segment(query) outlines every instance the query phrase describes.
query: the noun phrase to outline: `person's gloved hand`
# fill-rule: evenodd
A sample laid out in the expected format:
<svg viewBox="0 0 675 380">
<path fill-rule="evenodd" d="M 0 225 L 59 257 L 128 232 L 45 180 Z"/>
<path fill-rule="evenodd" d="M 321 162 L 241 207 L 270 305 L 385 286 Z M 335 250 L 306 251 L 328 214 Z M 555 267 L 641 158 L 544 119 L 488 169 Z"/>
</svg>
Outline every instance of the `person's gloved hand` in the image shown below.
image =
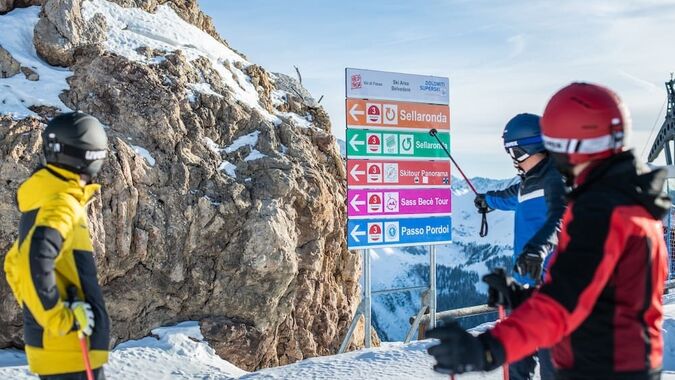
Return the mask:
<svg viewBox="0 0 675 380">
<path fill-rule="evenodd" d="M 474 200 L 474 204 L 476 208 L 477 208 L 479 213 L 484 213 L 488 211 L 489 209 L 485 196 L 485 194 L 479 193 L 480 194 L 476 194 L 476 196 Z"/>
<path fill-rule="evenodd" d="M 78 333 L 81 333 L 89 337 L 93 332 L 95 324 L 94 314 L 90 304 L 85 302 L 77 301 L 70 304 L 70 308 L 73 314 L 75 321 Z"/>
<path fill-rule="evenodd" d="M 446 374 L 459 374 L 471 371 L 489 371 L 498 367 L 505 362 L 505 353 L 501 343 L 487 332 L 476 337 L 464 330 L 456 321 L 453 320 L 427 332 L 425 337 L 439 339 L 440 343 L 428 348 L 428 353 L 435 357 L 437 364 L 433 366 L 435 371 Z"/>
<path fill-rule="evenodd" d="M 535 281 L 539 282 L 541 278 L 544 259 L 548 253 L 544 247 L 539 247 L 525 246 L 525 247 L 518 257 L 514 266 L 514 271 L 524 276 L 528 275 Z"/>
<path fill-rule="evenodd" d="M 532 293 L 534 289 L 525 288 L 514 279 L 506 274 L 504 268 L 496 268 L 493 272 L 483 276 L 482 280 L 488 285 L 488 306 L 495 307 L 500 305 L 510 309 L 514 309 L 524 302 Z"/>
</svg>

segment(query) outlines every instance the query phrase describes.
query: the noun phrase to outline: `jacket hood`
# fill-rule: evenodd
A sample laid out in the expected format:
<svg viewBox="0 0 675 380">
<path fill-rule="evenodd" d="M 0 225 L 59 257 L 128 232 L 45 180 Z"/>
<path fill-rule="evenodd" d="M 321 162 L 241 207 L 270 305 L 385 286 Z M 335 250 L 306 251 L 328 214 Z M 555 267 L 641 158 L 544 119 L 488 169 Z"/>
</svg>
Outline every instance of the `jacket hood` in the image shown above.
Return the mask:
<svg viewBox="0 0 675 380">
<path fill-rule="evenodd" d="M 38 169 L 24 182 L 20 186 L 17 192 L 17 204 L 20 212 L 25 212 L 39 207 L 51 196 L 61 193 L 66 193 L 71 195 L 83 205 L 87 203 L 100 188 L 99 184 L 90 184 L 83 186 L 80 183 L 80 175 L 52 165 L 48 165 Z"/>
<path fill-rule="evenodd" d="M 591 186 L 599 186 L 612 188 L 622 192 L 644 207 L 656 219 L 661 219 L 666 216 L 671 207 L 671 199 L 662 190 L 667 177 L 666 171 L 662 169 L 651 169 L 637 160 L 633 151 L 626 151 L 601 161 L 589 168 L 584 180 L 569 196 L 572 200 Z"/>
</svg>

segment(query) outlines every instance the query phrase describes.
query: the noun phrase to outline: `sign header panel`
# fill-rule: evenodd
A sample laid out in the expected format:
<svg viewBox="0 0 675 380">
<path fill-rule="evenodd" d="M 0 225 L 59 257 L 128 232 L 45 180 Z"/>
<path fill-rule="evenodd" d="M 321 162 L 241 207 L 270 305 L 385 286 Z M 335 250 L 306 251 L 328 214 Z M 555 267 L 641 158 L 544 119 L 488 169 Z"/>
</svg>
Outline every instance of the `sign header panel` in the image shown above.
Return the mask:
<svg viewBox="0 0 675 380">
<path fill-rule="evenodd" d="M 427 244 L 444 244 L 451 243 L 451 216 L 438 216 L 440 217 L 385 219 L 348 219 L 348 249 L 362 249 L 382 247 L 403 246 Z"/>
<path fill-rule="evenodd" d="M 346 134 L 347 140 L 347 152 L 349 159 L 360 157 L 384 157 L 417 158 L 447 158 L 443 149 L 436 139 L 427 132 L 401 132 L 394 130 L 376 130 L 348 129 Z M 446 147 L 449 146 L 449 133 L 440 133 L 436 134 Z"/>
<path fill-rule="evenodd" d="M 411 215 L 415 216 L 439 214 L 451 214 L 451 190 L 448 188 L 428 188 L 426 189 L 380 189 L 348 190 L 348 215 L 350 218 L 359 217 L 388 217 L 398 215 Z"/>
<path fill-rule="evenodd" d="M 450 163 L 448 160 L 430 161 L 404 161 L 382 160 L 369 160 L 349 159 L 347 163 L 348 186 L 353 189 L 359 187 L 381 187 L 404 186 L 426 187 L 431 186 L 450 186 Z"/>
<path fill-rule="evenodd" d="M 349 126 L 377 127 L 392 128 L 416 128 L 428 130 L 433 128 L 445 131 L 449 130 L 450 126 L 450 115 L 448 106 L 380 100 L 347 99 L 346 108 L 346 119 Z"/>
<path fill-rule="evenodd" d="M 449 82 L 448 78 L 420 75 L 388 72 L 360 69 L 346 68 L 346 98 L 394 100 L 449 105 Z"/>
</svg>

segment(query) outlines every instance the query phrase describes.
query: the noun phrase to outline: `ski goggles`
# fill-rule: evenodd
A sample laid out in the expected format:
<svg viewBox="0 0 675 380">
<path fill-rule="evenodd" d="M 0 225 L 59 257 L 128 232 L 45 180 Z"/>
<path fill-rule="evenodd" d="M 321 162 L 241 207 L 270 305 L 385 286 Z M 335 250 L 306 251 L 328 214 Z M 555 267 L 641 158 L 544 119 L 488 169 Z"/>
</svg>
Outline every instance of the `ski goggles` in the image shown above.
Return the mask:
<svg viewBox="0 0 675 380">
<path fill-rule="evenodd" d="M 517 146 L 514 147 L 506 148 L 506 150 L 510 157 L 515 161 L 520 163 L 527 159 L 530 156 L 526 150 L 521 147 Z"/>
<path fill-rule="evenodd" d="M 523 138 L 523 139 L 507 142 L 505 142 L 504 146 L 506 151 L 512 159 L 516 162 L 521 162 L 525 160 L 530 157 L 530 153 L 522 146 L 528 145 L 541 144 L 542 140 L 541 136 L 532 136 L 534 137 Z"/>
</svg>

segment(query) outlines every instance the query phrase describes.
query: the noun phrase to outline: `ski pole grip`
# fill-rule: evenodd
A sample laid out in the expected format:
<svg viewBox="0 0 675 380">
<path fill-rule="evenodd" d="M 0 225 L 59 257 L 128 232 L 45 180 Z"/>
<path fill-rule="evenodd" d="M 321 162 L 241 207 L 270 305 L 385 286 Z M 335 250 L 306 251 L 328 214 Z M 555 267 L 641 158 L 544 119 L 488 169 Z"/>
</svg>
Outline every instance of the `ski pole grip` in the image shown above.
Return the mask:
<svg viewBox="0 0 675 380">
<path fill-rule="evenodd" d="M 432 136 L 436 136 L 437 132 L 438 131 L 434 128 L 432 128 L 429 132 L 430 135 Z"/>
</svg>

